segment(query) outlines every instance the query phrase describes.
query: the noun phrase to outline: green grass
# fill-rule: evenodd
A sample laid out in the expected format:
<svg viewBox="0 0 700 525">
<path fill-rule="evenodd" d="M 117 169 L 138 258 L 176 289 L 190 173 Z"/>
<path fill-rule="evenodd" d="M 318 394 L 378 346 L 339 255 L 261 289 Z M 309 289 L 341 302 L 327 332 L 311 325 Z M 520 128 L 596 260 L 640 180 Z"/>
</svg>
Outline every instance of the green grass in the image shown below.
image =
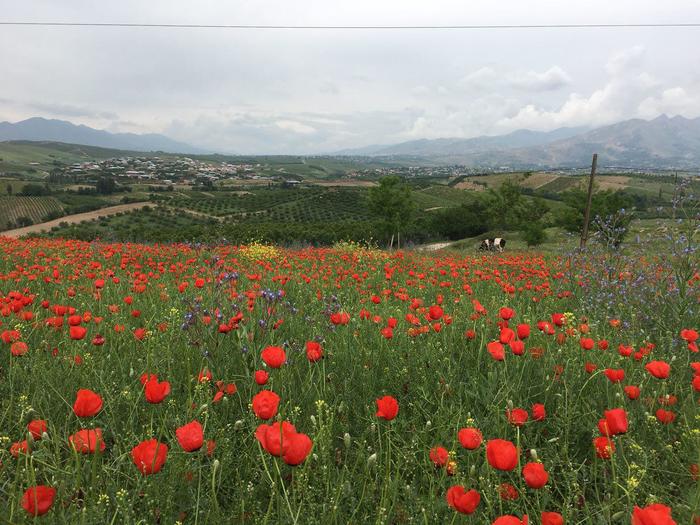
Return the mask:
<svg viewBox="0 0 700 525">
<path fill-rule="evenodd" d="M 697 328 L 697 289 L 683 285 L 698 262 L 641 245 L 628 254 L 543 255 L 535 251 L 502 254 L 386 252 L 345 245 L 336 249 L 286 250 L 272 246 L 112 243 L 102 241 L 2 240 L 0 272 L 9 284 L 2 293 L 3 330 L 17 330 L 28 352 L 13 356 L 11 343 L 0 343 L 0 438 L 2 519 L 11 524 L 194 523 L 269 523 L 316 525 L 493 523 L 499 516 L 527 514 L 535 525 L 544 511 L 561 513 L 566 524 L 589 525 L 628 523 L 635 508 L 657 503 L 671 507 L 675 523 L 690 524 L 700 512 L 700 495 L 690 467 L 699 460 L 698 407 L 690 363 L 698 360 L 678 334 L 685 328 Z M 276 421 L 287 421 L 312 442 L 295 467 L 264 449 L 258 428 Z M 607 409 L 624 408 L 629 428 L 612 438 L 616 448 L 610 459 L 597 458 L 593 444 Z M 494 359 L 486 346 L 502 337 L 503 307 L 511 309 L 510 329 L 526 323 L 530 328 L 521 357 L 506 345 L 503 360 Z M 158 472 L 142 476 L 132 459 L 132 448 L 151 437 L 168 446 L 167 458 Z M 21 506 L 23 492 L 37 483 L 55 488 L 56 496 L 43 519 L 30 516 Z M 183 219 L 178 215 L 152 210 L 109 219 L 112 228 L 145 227 Z M 504 439 L 517 446 L 513 470 L 496 470 L 486 457 L 486 441 Z M 72 448 L 67 438 L 80 429 L 102 429 L 105 452 L 82 455 Z M 472 516 L 464 516 L 448 505 L 446 494 L 455 485 L 478 491 L 481 499 Z M 182 449 L 175 430 L 196 419 L 203 427 L 203 447 L 191 453 Z M 169 394 L 159 403 L 148 403 L 140 375 L 153 374 L 169 384 Z M 73 407 L 78 389 L 92 389 L 103 403 L 94 415 L 76 414 Z M 528 487 L 521 470 L 530 462 L 540 462 L 549 475 L 542 488 Z M 252 400 L 264 389 L 277 393 L 280 403 L 266 421 Z M 465 426 L 479 429 L 485 440 L 473 451 L 462 447 L 457 434 Z M 85 337 L 73 338 L 58 307 L 73 307 Z M 395 397 L 399 410 L 390 421 L 377 416 L 377 399 Z M 669 378 L 657 380 L 644 368 L 652 359 L 670 364 Z M 263 362 L 262 350 L 270 345 L 285 349 L 278 368 Z M 324 357 L 314 362 L 307 359 L 306 342 L 320 340 Z M 521 427 L 508 421 L 507 409 L 522 408 L 530 417 Z M 443 446 L 453 464 L 436 466 L 429 452 Z M 45 419 L 46 433 L 29 439 L 27 424 Z M 659 409 L 672 410 L 676 421 L 662 425 L 655 415 Z M 624 381 L 615 384 L 606 377 L 605 369 L 623 369 Z M 10 449 L 28 438 L 29 453 L 12 456 Z M 502 484 L 510 484 L 519 497 L 502 500 Z M 333 325 L 331 313 L 347 312 L 348 324 Z M 642 397 L 628 400 L 624 386 L 639 386 Z M 619 344 L 648 355 L 622 357 Z M 270 374 L 264 387 L 253 380 L 258 369 Z M 546 414 L 541 421 L 534 418 L 534 404 L 544 404 Z M 582 350 L 581 338 L 592 338 L 594 349 Z M 538 329 L 538 322 L 552 324 L 551 336 Z M 50 327 L 47 320 L 60 316 L 64 326 Z M 554 324 L 555 314 L 564 315 L 561 327 Z M 216 395 L 228 385 L 236 385 L 227 394 Z M 296 443 L 287 434 L 285 448 Z M 198 380 L 208 371 L 211 381 Z"/>
</svg>

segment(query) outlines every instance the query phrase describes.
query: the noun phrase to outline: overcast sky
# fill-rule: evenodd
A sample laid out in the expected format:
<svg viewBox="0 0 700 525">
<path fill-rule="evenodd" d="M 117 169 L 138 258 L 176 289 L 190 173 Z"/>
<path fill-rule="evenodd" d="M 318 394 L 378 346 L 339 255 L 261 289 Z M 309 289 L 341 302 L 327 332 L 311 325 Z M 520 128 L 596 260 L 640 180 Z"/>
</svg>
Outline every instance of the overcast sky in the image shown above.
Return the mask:
<svg viewBox="0 0 700 525">
<path fill-rule="evenodd" d="M 522 128 L 549 130 L 564 126 L 596 126 L 636 117 L 650 119 L 662 114 L 700 117 L 700 29 L 403 30 L 268 30 L 0 27 L 0 120 L 15 121 L 34 116 L 63 119 L 111 131 L 156 132 L 200 147 L 228 153 L 319 153 L 372 144 L 385 144 L 420 138 L 457 137 L 500 134 Z M 589 0 L 582 2 L 555 0 L 430 1 L 398 0 L 229 0 L 225 1 L 123 0 L 119 2 L 0 0 L 0 20 L 26 21 L 306 25 L 405 25 L 700 22 L 700 3 L 696 0 Z"/>
</svg>

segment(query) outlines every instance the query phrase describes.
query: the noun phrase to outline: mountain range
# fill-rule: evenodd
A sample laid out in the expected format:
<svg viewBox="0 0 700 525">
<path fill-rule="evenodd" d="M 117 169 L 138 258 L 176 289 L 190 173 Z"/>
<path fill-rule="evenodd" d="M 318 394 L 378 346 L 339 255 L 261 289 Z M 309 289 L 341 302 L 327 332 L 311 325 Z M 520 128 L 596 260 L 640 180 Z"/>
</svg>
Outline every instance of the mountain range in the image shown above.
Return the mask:
<svg viewBox="0 0 700 525">
<path fill-rule="evenodd" d="M 392 145 L 372 146 L 338 152 L 339 155 L 358 156 L 368 156 L 380 158 L 400 158 L 411 157 L 430 161 L 439 164 L 464 164 L 470 166 L 489 168 L 505 166 L 516 168 L 581 167 L 589 165 L 593 153 L 598 153 L 600 161 L 608 166 L 647 168 L 698 168 L 700 164 L 700 118 L 688 119 L 681 116 L 670 117 L 662 115 L 652 120 L 633 119 L 594 129 L 576 128 L 562 128 L 549 132 L 521 130 L 505 135 L 479 137 L 467 139 L 454 138 L 450 139 L 416 140 Z"/>
<path fill-rule="evenodd" d="M 567 167 L 584 167 L 589 165 L 593 153 L 598 153 L 601 165 L 634 168 L 666 168 L 697 169 L 700 165 L 700 118 L 690 119 L 678 115 L 672 118 L 662 115 L 652 120 L 633 119 L 593 129 L 583 128 L 561 128 L 548 132 L 520 130 L 504 135 L 462 138 L 421 139 L 390 145 L 375 145 L 339 151 L 333 155 L 356 157 L 371 157 L 384 160 L 433 164 L 458 164 L 487 169 L 507 166 L 514 169 L 529 169 Z M 51 141 L 133 151 L 193 154 L 205 154 L 211 152 L 156 134 L 112 133 L 65 121 L 35 117 L 15 123 L 0 122 L 0 141 L 20 140 L 39 141 Z"/>
<path fill-rule="evenodd" d="M 34 117 L 16 123 L 0 122 L 0 141 L 19 140 L 42 141 L 51 141 L 115 149 L 147 152 L 154 151 L 159 151 L 171 153 L 202 154 L 210 152 L 171 139 L 163 135 L 156 134 L 112 133 L 82 125 L 77 125 L 67 121 Z"/>
</svg>

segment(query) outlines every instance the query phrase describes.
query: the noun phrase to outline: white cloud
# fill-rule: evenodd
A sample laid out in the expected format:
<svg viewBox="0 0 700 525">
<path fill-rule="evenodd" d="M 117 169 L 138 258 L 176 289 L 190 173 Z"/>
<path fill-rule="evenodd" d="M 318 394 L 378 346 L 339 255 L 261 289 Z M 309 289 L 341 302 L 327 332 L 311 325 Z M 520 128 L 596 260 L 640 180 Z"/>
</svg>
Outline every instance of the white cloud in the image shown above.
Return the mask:
<svg viewBox="0 0 700 525">
<path fill-rule="evenodd" d="M 637 45 L 616 53 L 607 61 L 606 70 L 610 75 L 618 75 L 627 71 L 632 70 L 640 66 L 643 62 L 646 50 L 644 46 Z"/>
<path fill-rule="evenodd" d="M 528 91 L 549 91 L 559 89 L 572 83 L 572 79 L 563 69 L 558 66 L 554 66 L 541 73 L 533 71 L 529 71 L 522 74 L 514 74 L 510 76 L 508 80 L 511 86 Z"/>
<path fill-rule="evenodd" d="M 464 76 L 459 82 L 465 88 L 478 91 L 484 91 L 504 89 L 510 89 L 528 92 L 538 92 L 558 90 L 572 83 L 572 80 L 568 73 L 559 66 L 555 65 L 544 71 L 540 72 L 532 70 L 525 71 L 519 70 L 502 71 L 491 66 L 484 66 Z"/>
<path fill-rule="evenodd" d="M 504 131 L 519 129 L 550 130 L 566 126 L 600 126 L 631 118 L 654 118 L 663 113 L 693 117 L 700 113 L 700 97 L 690 93 L 682 87 L 677 86 L 673 87 L 665 86 L 662 81 L 646 71 L 645 50 L 642 46 L 635 46 L 614 54 L 607 62 L 605 68 L 608 75 L 604 85 L 593 90 L 588 96 L 574 91 L 560 105 L 548 108 L 544 106 L 531 103 L 525 105 L 514 115 L 499 119 L 495 127 Z"/>
<path fill-rule="evenodd" d="M 296 121 L 288 120 L 279 120 L 275 122 L 276 126 L 281 129 L 291 131 L 295 133 L 304 134 L 312 134 L 316 132 L 316 129 L 313 127 Z"/>
<path fill-rule="evenodd" d="M 662 114 L 670 116 L 680 115 L 691 118 L 700 116 L 700 95 L 697 90 L 691 94 L 682 87 L 675 87 L 664 90 L 660 95 L 648 97 L 641 102 L 639 106 L 639 115 L 644 118 L 654 118 Z"/>
</svg>

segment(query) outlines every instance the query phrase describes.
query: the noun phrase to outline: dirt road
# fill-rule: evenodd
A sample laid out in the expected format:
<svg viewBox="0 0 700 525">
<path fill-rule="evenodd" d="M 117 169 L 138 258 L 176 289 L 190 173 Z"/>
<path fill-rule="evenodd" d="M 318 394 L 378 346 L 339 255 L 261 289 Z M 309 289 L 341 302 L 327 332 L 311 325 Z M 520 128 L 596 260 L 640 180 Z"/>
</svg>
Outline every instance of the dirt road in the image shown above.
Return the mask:
<svg viewBox="0 0 700 525">
<path fill-rule="evenodd" d="M 122 212 L 127 212 L 139 209 L 149 205 L 153 207 L 153 203 L 147 202 L 134 203 L 124 204 L 108 207 L 88 212 L 65 216 L 57 219 L 42 223 L 35 224 L 31 226 L 0 232 L 0 236 L 15 238 L 31 234 L 49 230 L 53 227 L 58 226 L 62 223 L 74 224 L 87 220 L 91 220 L 116 214 Z"/>
<path fill-rule="evenodd" d="M 416 249 L 422 251 L 435 251 L 449 247 L 449 246 L 454 243 L 450 242 L 441 242 L 437 243 L 426 244 L 421 246 Z"/>
</svg>

